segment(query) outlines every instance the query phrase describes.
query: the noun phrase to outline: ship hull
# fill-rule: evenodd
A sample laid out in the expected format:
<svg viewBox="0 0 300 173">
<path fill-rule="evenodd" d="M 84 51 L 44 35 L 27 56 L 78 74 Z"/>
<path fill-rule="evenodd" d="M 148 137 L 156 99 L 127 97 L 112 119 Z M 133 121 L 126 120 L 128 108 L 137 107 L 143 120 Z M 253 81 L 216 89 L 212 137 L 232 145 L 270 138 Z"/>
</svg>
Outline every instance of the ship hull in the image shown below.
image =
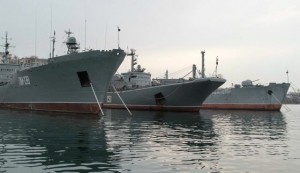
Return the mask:
<svg viewBox="0 0 300 173">
<path fill-rule="evenodd" d="M 279 111 L 282 106 L 282 102 L 286 96 L 287 92 L 289 88 L 290 84 L 286 83 L 279 84 L 271 83 L 267 86 L 258 86 L 238 88 L 234 88 L 219 90 L 211 94 L 204 102 L 201 106 L 201 109 L 220 109 L 253 110 L 262 110 Z"/>
<path fill-rule="evenodd" d="M 216 104 L 204 103 L 203 105 L 202 103 L 201 109 L 215 109 L 232 110 L 265 110 L 274 111 L 278 111 L 280 110 L 282 105 L 280 104 L 240 104 L 242 103 L 230 104 L 222 103 Z"/>
<path fill-rule="evenodd" d="M 120 97 L 121 97 L 126 105 L 129 109 L 144 110 L 153 110 L 176 111 L 199 111 L 200 106 L 207 97 L 215 90 L 224 83 L 225 83 L 225 79 L 211 78 L 206 78 L 204 79 L 197 79 L 192 81 L 181 83 L 150 87 L 132 90 L 123 91 L 119 92 Z M 106 100 L 103 105 L 104 108 L 125 109 L 125 107 L 122 103 L 116 92 L 107 92 Z"/>
<path fill-rule="evenodd" d="M 77 53 L 51 59 L 49 64 L 24 70 L 15 73 L 9 84 L 0 87 L 0 106 L 3 108 L 10 108 L 32 110 L 54 111 L 65 112 L 96 113 L 100 111 L 100 109 L 96 100 L 96 96 L 101 105 L 102 102 L 112 77 L 122 62 L 125 56 L 125 51 L 118 49 L 111 51 L 92 51 Z M 92 86 L 94 90 L 93 93 Z"/>
<path fill-rule="evenodd" d="M 91 113 L 95 114 L 100 112 L 99 107 L 97 103 L 0 103 L 0 107 L 5 108 L 13 109 L 30 110 L 41 111 L 60 112 L 81 113 Z"/>
</svg>

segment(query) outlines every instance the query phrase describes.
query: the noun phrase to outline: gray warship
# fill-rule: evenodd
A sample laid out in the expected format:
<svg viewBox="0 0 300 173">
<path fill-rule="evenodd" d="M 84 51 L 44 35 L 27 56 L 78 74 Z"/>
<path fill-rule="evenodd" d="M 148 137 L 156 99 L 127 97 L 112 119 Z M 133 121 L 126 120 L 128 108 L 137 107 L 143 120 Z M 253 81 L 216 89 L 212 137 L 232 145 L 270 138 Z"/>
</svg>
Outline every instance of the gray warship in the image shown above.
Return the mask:
<svg viewBox="0 0 300 173">
<path fill-rule="evenodd" d="M 68 37 L 66 43 L 68 50 L 66 55 L 60 56 L 54 56 L 54 50 L 55 36 L 52 38 L 53 44 L 52 56 L 48 59 L 48 63 L 43 65 L 25 68 L 20 64 L 15 64 L 9 63 L 7 59 L 9 44 L 6 39 L 5 50 L 2 63 L 0 65 L 1 70 L 0 87 L 0 108 L 10 108 L 32 110 L 67 112 L 90 113 L 97 113 L 102 110 L 101 105 L 112 77 L 126 56 L 126 54 L 121 48 L 110 50 L 92 50 L 79 52 L 79 46 L 76 41 L 76 38 L 69 35 L 73 33 L 67 31 Z"/>
<path fill-rule="evenodd" d="M 208 97 L 201 106 L 201 109 L 228 109 L 251 110 L 267 110 L 278 111 L 281 109 L 283 101 L 287 94 L 290 84 L 291 83 L 269 83 L 269 85 L 254 85 L 252 80 L 246 80 L 242 82 L 242 85 L 237 84 L 231 88 L 219 88 Z"/>
<path fill-rule="evenodd" d="M 108 108 L 123 109 L 127 108 L 131 109 L 148 110 L 156 110 L 179 111 L 199 111 L 200 106 L 207 97 L 214 91 L 223 84 L 227 80 L 220 78 L 195 78 L 196 69 L 194 64 L 193 78 L 189 80 L 183 79 L 157 79 L 151 80 L 151 74 L 144 71 L 146 70 L 139 65 L 135 68 L 136 63 L 135 50 L 131 49 L 131 52 L 127 55 L 131 56 L 131 69 L 129 72 L 119 75 L 115 75 L 112 81 L 110 89 L 106 94 L 106 98 L 103 105 L 104 108 Z M 204 53 L 202 55 L 204 59 Z"/>
</svg>

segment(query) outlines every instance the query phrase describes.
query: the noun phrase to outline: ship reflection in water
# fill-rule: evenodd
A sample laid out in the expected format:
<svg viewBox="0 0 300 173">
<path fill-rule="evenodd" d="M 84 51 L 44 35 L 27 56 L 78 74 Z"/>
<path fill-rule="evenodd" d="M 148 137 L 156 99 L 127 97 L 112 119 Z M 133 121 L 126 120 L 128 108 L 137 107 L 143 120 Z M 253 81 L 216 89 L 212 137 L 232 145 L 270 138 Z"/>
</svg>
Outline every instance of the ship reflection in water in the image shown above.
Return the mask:
<svg viewBox="0 0 300 173">
<path fill-rule="evenodd" d="M 95 115 L 31 112 L 0 110 L 0 172 L 100 172 L 104 171 L 109 172 L 295 172 L 300 158 L 299 135 L 300 129 L 297 125 L 299 119 L 296 115 L 300 111 L 299 107 L 294 107 L 290 113 L 250 111 L 217 111 L 205 110 L 198 113 L 157 112 L 133 111 L 133 116 L 129 116 L 125 110 L 105 110 L 105 116 L 100 117 Z"/>
</svg>

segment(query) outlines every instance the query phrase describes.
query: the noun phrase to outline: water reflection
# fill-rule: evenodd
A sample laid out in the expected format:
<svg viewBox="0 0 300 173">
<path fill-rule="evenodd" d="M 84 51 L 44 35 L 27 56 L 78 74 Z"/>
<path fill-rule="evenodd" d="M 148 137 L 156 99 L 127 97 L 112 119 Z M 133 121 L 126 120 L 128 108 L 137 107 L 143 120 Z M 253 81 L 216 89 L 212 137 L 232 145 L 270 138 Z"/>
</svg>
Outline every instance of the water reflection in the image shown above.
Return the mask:
<svg viewBox="0 0 300 173">
<path fill-rule="evenodd" d="M 277 155 L 286 156 L 288 152 L 286 149 L 286 124 L 283 116 L 281 112 L 225 111 L 202 111 L 198 113 L 151 112 L 135 112 L 133 117 L 124 116 L 120 119 L 118 115 L 122 114 L 117 110 L 111 110 L 104 119 L 107 145 L 116 155 L 111 155 L 112 159 L 120 161 L 121 167 L 125 167 L 129 170 L 144 169 L 152 169 L 159 165 L 159 168 L 176 168 L 182 171 L 200 170 L 205 171 L 217 171 L 226 167 L 219 162 L 228 163 L 228 158 L 243 156 L 264 156 L 265 152 L 269 155 Z M 231 166 L 238 167 L 236 163 Z M 192 167 L 187 165 L 193 165 Z"/>
<path fill-rule="evenodd" d="M 158 112 L 133 111 L 133 116 L 129 116 L 127 112 L 122 110 L 105 110 L 105 116 L 100 117 L 93 115 L 29 112 L 0 110 L 0 168 L 8 172 L 100 172 L 104 171 L 111 172 L 125 172 L 129 171 L 138 172 L 224 172 L 240 171 L 245 172 L 252 170 L 262 171 L 261 165 L 253 164 L 258 159 L 265 160 L 276 156 L 286 160 L 289 153 L 287 142 L 288 138 L 285 117 L 279 112 L 221 111 L 202 110 L 198 113 Z"/>
<path fill-rule="evenodd" d="M 5 111 L 11 115 L 1 115 L 1 121 L 0 131 L 2 140 L 1 153 L 1 158 L 2 168 L 12 172 L 24 172 L 33 170 L 36 172 L 59 172 L 76 170 L 82 172 L 88 172 L 91 170 L 109 170 L 110 168 L 114 168 L 114 165 L 110 165 L 107 159 L 111 153 L 106 151 L 106 142 L 104 136 L 103 125 L 99 120 L 99 116 L 90 115 L 50 113 L 32 112 Z"/>
<path fill-rule="evenodd" d="M 201 111 L 201 115 L 207 117 L 211 117 L 214 125 L 214 131 L 220 136 L 219 150 L 218 154 L 220 159 L 219 161 L 220 165 L 218 165 L 224 169 L 234 171 L 238 170 L 242 171 L 246 168 L 254 172 L 275 172 L 283 168 L 277 167 L 267 166 L 266 161 L 270 160 L 276 155 L 284 160 L 287 158 L 289 152 L 287 142 L 288 141 L 286 123 L 284 116 L 281 112 L 259 111 L 207 111 Z M 276 169 L 273 171 L 269 170 Z"/>
<path fill-rule="evenodd" d="M 266 140 L 274 140 L 278 139 L 285 140 L 286 138 L 286 123 L 284 117 L 281 112 L 259 111 L 224 111 L 220 112 L 216 111 L 203 111 L 200 113 L 204 116 L 208 116 L 213 115 L 213 121 L 215 125 L 215 131 L 218 131 L 219 134 L 223 134 L 223 136 L 228 135 L 235 135 L 239 138 L 243 138 L 245 140 L 253 140 L 257 139 Z"/>
</svg>

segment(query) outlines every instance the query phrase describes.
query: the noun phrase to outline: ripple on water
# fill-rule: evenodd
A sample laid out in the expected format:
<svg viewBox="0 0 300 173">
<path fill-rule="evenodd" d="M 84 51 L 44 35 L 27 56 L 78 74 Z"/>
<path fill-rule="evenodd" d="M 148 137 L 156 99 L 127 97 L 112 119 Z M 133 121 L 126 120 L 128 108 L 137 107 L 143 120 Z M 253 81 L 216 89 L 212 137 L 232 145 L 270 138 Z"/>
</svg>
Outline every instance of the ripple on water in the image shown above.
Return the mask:
<svg viewBox="0 0 300 173">
<path fill-rule="evenodd" d="M 300 129 L 297 124 L 300 120 L 297 110 L 288 114 L 268 112 L 236 111 L 203 111 L 196 113 L 154 112 L 133 111 L 134 116 L 128 116 L 127 112 L 119 110 L 106 110 L 105 116 L 101 117 L 90 115 L 9 111 L 0 110 L 0 168 L 8 172 L 298 172 L 297 167 L 300 157 L 300 142 Z"/>
</svg>

